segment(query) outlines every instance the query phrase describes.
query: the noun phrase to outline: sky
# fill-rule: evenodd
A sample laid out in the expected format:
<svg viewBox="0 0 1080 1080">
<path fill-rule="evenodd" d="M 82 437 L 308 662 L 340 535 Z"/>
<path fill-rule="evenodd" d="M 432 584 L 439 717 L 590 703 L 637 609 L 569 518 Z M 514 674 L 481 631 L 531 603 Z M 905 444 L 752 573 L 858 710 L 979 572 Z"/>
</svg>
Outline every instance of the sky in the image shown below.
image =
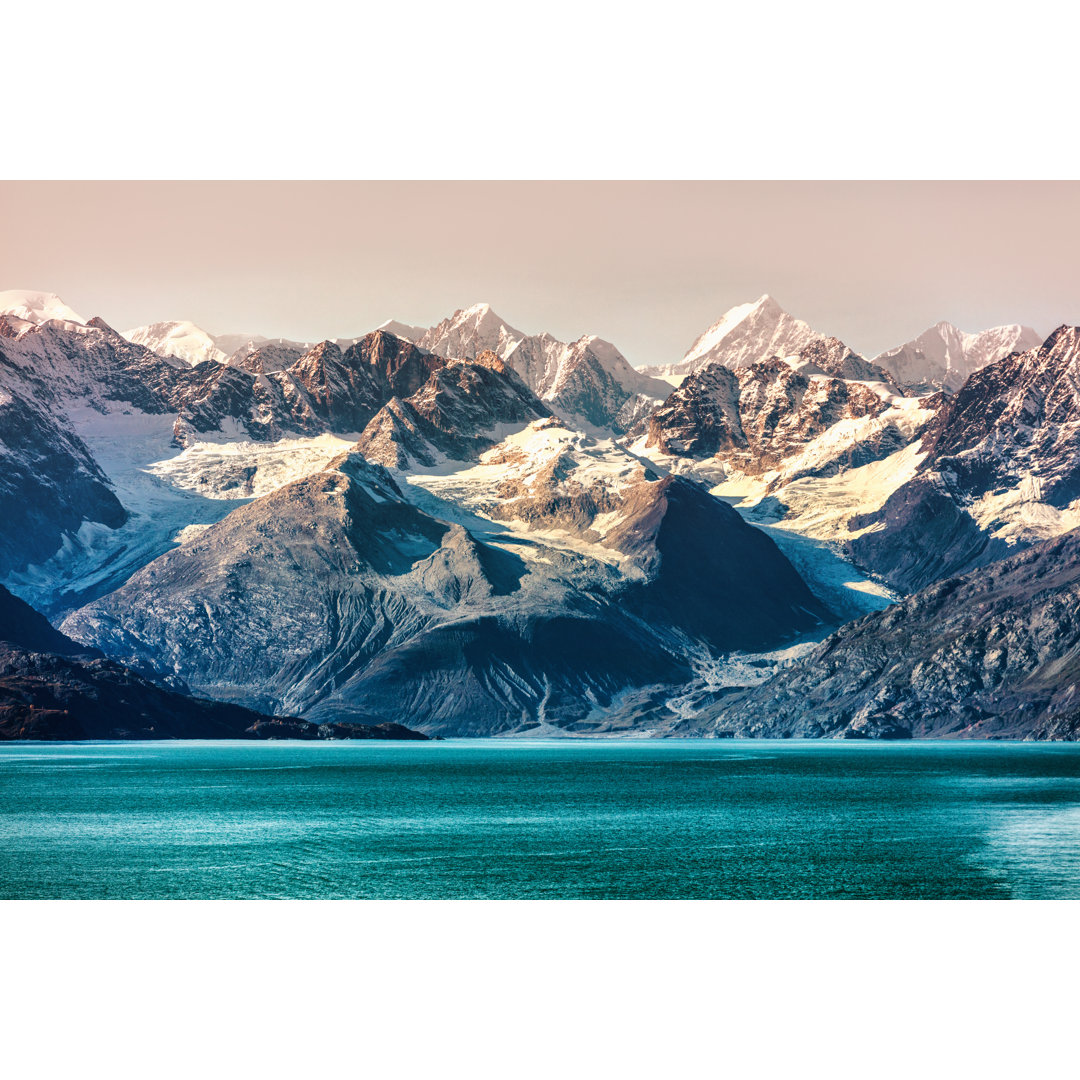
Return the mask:
<svg viewBox="0 0 1080 1080">
<path fill-rule="evenodd" d="M 244 332 L 306 340 L 356 336 L 389 319 L 430 326 L 459 308 L 486 301 L 516 329 L 571 340 L 589 332 L 611 340 L 635 366 L 676 361 L 725 310 L 769 292 L 788 311 L 868 357 L 910 339 L 942 319 L 969 330 L 1020 321 L 1045 334 L 1062 323 L 1080 323 L 1080 181 L 639 182 L 635 181 L 35 182 L 0 182 L 0 287 L 53 291 L 86 317 L 97 314 L 119 330 L 157 321 L 188 318 L 213 333 Z"/>
</svg>

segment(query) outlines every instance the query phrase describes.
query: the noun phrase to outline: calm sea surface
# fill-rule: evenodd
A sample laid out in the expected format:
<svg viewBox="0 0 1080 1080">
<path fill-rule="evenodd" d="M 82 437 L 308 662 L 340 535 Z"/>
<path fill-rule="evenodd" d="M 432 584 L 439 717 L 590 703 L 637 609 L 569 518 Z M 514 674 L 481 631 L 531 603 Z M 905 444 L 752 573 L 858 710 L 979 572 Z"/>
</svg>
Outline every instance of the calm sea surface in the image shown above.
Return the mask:
<svg viewBox="0 0 1080 1080">
<path fill-rule="evenodd" d="M 190 743 L 0 744 L 0 898 L 1080 898 L 1080 746 L 1066 744 L 761 742 L 703 740 L 594 742 L 469 740 L 426 743 Z"/>
</svg>

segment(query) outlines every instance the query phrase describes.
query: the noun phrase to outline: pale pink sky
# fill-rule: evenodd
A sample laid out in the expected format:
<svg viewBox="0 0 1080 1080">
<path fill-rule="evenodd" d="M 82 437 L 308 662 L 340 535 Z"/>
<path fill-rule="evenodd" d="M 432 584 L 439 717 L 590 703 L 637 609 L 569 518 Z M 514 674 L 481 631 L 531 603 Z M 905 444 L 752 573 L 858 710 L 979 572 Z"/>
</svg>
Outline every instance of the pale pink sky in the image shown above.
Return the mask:
<svg viewBox="0 0 1080 1080">
<path fill-rule="evenodd" d="M 594 332 L 614 342 L 635 365 L 679 360 L 695 337 L 729 307 L 771 292 L 788 311 L 868 356 L 908 339 L 943 318 L 968 331 L 1007 322 L 1025 322 L 1045 334 L 1062 322 L 1080 323 L 1080 182 L 434 182 L 0 182 L 0 287 L 53 291 L 86 316 L 100 314 L 118 329 L 166 319 L 190 319 L 213 332 L 245 331 L 307 340 L 357 335 L 390 318 L 427 326 L 460 307 L 487 300 L 504 319 L 527 333 L 547 330 L 564 340 Z"/>
</svg>

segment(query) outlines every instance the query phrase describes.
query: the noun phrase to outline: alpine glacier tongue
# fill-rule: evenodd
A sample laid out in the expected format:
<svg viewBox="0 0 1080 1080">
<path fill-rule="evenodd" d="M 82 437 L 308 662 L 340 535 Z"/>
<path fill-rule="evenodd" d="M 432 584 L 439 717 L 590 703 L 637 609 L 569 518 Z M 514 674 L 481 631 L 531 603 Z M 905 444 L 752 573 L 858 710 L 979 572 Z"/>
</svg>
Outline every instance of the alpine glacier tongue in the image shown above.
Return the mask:
<svg viewBox="0 0 1080 1080">
<path fill-rule="evenodd" d="M 480 532 L 432 515 L 408 499 L 390 472 L 352 451 L 318 472 L 248 504 L 138 571 L 122 588 L 72 614 L 63 626 L 80 641 L 99 644 L 140 669 L 171 672 L 199 693 L 315 719 L 351 720 L 370 711 L 389 720 L 407 716 L 429 733 L 485 735 L 552 724 L 582 733 L 606 729 L 608 709 L 630 691 L 657 684 L 680 689 L 692 675 L 687 651 L 765 646 L 820 627 L 827 614 L 771 540 L 690 480 L 639 476 L 612 504 L 620 520 L 605 538 L 613 560 L 600 560 L 475 519 Z M 633 576 L 618 571 L 615 551 L 639 567 Z"/>
</svg>

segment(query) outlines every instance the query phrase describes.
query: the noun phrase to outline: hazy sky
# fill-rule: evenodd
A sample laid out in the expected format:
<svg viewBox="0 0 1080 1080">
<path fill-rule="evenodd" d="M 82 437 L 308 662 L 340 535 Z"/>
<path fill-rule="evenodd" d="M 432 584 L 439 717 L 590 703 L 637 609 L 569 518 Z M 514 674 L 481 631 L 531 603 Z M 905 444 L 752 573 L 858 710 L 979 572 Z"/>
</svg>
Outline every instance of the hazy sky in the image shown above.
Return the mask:
<svg viewBox="0 0 1080 1080">
<path fill-rule="evenodd" d="M 1080 183 L 1072 182 L 616 182 L 244 182 L 0 183 L 0 287 L 53 291 L 87 317 L 98 313 L 118 329 L 166 319 L 190 319 L 213 332 L 254 332 L 305 340 L 357 335 L 390 318 L 428 326 L 460 307 L 487 300 L 506 321 L 526 332 L 548 331 L 565 340 L 593 332 L 612 341 L 637 365 L 678 360 L 697 335 L 731 306 L 770 292 L 790 312 L 869 357 L 945 318 L 968 330 L 1009 322 L 1025 322 L 1045 334 L 1062 322 L 1080 323 Z"/>
</svg>

